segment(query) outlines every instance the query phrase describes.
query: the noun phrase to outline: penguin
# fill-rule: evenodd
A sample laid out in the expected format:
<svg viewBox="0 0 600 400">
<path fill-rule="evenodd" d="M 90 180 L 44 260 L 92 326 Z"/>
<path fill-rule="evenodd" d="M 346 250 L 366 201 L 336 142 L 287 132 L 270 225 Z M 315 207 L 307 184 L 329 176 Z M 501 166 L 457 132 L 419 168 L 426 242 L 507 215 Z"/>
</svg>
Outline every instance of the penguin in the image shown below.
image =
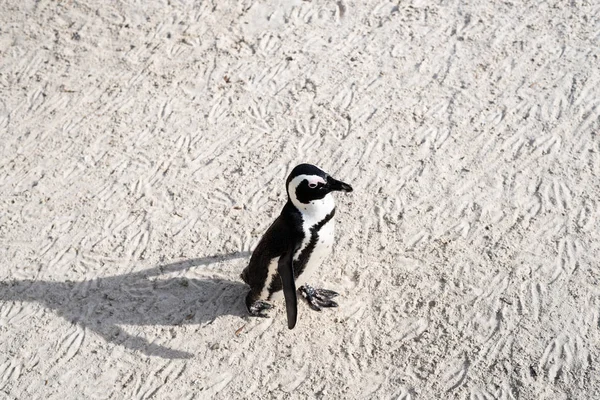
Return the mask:
<svg viewBox="0 0 600 400">
<path fill-rule="evenodd" d="M 269 301 L 282 290 L 285 299 L 288 328 L 293 330 L 297 320 L 297 291 L 313 310 L 321 311 L 322 307 L 337 307 L 337 303 L 331 299 L 339 294 L 333 291 L 313 287 L 305 282 L 331 252 L 334 239 L 334 224 L 335 206 L 332 191 L 352 192 L 353 188 L 348 184 L 335 179 L 316 166 L 309 164 L 300 164 L 293 169 L 286 180 L 287 201 L 280 214 L 264 234 L 252 254 L 249 263 L 241 274 L 241 279 L 250 286 L 245 302 L 249 313 L 254 316 L 267 317 L 266 310 L 273 308 Z"/>
</svg>

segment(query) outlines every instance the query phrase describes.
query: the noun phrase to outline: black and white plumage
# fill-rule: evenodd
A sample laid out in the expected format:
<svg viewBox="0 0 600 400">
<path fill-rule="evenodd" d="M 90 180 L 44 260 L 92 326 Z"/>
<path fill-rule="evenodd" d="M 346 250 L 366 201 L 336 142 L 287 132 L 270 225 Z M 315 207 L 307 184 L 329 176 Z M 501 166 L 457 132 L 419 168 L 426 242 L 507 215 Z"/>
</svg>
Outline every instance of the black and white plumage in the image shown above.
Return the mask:
<svg viewBox="0 0 600 400">
<path fill-rule="evenodd" d="M 265 316 L 264 311 L 272 307 L 267 301 L 272 299 L 273 295 L 282 291 L 285 298 L 289 330 L 295 326 L 297 318 L 297 304 L 296 285 L 301 285 L 298 290 L 312 309 L 319 310 L 323 307 L 334 307 L 338 305 L 330 299 L 338 293 L 322 289 L 316 289 L 305 283 L 313 271 L 319 267 L 326 256 L 331 253 L 334 237 L 334 224 L 335 204 L 331 192 L 336 191 L 352 192 L 352 187 L 346 183 L 336 180 L 314 165 L 300 164 L 293 169 L 286 181 L 288 200 L 279 216 L 264 234 L 254 251 L 248 265 L 241 274 L 241 278 L 251 287 L 246 299 L 246 305 L 251 315 Z"/>
</svg>

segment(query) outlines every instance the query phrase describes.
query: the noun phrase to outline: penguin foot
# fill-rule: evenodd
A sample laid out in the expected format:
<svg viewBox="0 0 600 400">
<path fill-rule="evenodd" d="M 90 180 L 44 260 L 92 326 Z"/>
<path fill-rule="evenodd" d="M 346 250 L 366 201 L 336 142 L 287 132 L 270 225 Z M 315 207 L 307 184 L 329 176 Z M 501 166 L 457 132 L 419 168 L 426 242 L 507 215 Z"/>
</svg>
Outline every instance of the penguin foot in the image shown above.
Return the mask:
<svg viewBox="0 0 600 400">
<path fill-rule="evenodd" d="M 253 302 L 248 308 L 249 313 L 254 316 L 266 318 L 268 315 L 265 311 L 270 309 L 274 307 L 271 304 L 261 300 L 256 300 L 258 301 Z"/>
<path fill-rule="evenodd" d="M 305 284 L 298 289 L 299 292 L 306 301 L 312 310 L 321 311 L 323 307 L 329 308 L 330 307 L 338 307 L 337 303 L 331 299 L 339 295 L 338 293 L 330 290 L 324 289 L 317 289 L 307 284 Z"/>
</svg>

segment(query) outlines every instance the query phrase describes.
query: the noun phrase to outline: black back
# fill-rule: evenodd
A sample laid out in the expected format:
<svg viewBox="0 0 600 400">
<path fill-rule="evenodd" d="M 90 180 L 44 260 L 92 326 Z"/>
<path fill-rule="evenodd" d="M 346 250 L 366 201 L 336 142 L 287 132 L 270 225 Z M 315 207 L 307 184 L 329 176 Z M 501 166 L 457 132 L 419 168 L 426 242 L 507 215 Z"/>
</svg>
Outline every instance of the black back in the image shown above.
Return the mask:
<svg viewBox="0 0 600 400">
<path fill-rule="evenodd" d="M 249 263 L 242 273 L 242 278 L 251 288 L 251 292 L 255 292 L 257 298 L 267 278 L 268 272 L 268 266 L 273 258 L 280 257 L 284 254 L 290 251 L 295 252 L 302 242 L 304 235 L 302 228 L 302 216 L 289 200 L 284 207 L 281 213 L 265 233 L 253 252 Z M 279 284 L 281 289 L 281 283 L 279 279 L 275 279 Z"/>
</svg>

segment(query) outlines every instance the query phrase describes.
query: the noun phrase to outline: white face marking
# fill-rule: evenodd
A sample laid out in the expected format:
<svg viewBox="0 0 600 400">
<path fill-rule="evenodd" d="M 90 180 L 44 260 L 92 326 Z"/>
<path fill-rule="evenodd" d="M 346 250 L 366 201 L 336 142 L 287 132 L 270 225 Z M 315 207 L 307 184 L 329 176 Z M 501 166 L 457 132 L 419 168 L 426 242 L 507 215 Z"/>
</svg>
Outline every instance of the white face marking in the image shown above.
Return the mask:
<svg viewBox="0 0 600 400">
<path fill-rule="evenodd" d="M 325 184 L 326 182 L 323 178 L 317 175 L 299 175 L 291 180 L 288 186 L 288 192 L 291 200 L 295 207 L 305 215 L 305 219 L 316 220 L 317 223 L 333 210 L 334 206 L 333 196 L 331 194 L 327 194 L 324 198 L 305 203 L 300 202 L 296 196 L 296 189 L 304 180 L 308 180 L 309 188 L 311 184 L 317 185 L 320 184 Z"/>
<path fill-rule="evenodd" d="M 304 174 L 298 176 L 291 180 L 288 186 L 289 194 L 290 192 L 290 197 L 294 200 L 298 201 L 295 194 L 296 192 L 296 188 L 306 179 L 310 188 L 315 187 L 320 183 L 325 185 L 326 181 L 323 178 L 317 175 L 308 175 Z"/>
</svg>

